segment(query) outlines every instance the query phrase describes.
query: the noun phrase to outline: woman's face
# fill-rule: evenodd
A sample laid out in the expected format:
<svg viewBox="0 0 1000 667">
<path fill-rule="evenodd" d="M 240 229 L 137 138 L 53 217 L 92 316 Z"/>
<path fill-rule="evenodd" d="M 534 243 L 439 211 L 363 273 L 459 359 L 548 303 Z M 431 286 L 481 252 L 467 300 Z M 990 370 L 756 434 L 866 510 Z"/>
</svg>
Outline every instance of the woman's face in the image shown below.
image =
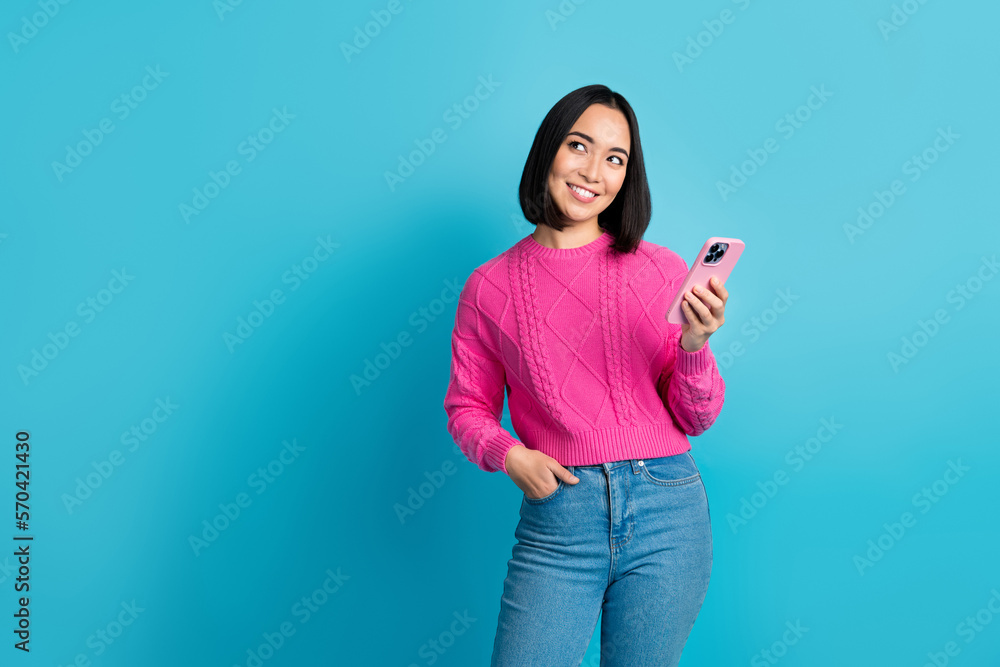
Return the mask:
<svg viewBox="0 0 1000 667">
<path fill-rule="evenodd" d="M 627 120 L 622 112 L 599 104 L 593 104 L 578 118 L 555 155 L 548 179 L 549 193 L 561 212 L 570 220 L 576 223 L 595 222 L 598 215 L 610 205 L 622 186 L 629 158 L 630 134 Z"/>
</svg>

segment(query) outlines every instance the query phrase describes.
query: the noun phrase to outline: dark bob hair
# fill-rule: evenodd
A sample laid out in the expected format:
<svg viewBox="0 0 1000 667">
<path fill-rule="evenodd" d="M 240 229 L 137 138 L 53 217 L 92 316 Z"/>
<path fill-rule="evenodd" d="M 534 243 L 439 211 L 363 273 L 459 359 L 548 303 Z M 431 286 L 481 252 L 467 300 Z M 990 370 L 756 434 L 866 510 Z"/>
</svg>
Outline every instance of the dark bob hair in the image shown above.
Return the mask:
<svg viewBox="0 0 1000 667">
<path fill-rule="evenodd" d="M 525 218 L 534 225 L 545 224 L 560 232 L 568 225 L 549 194 L 548 178 L 554 158 L 573 125 L 586 109 L 596 103 L 622 112 L 628 123 L 631 143 L 625 176 L 621 188 L 613 201 L 598 217 L 598 225 L 615 236 L 614 249 L 621 252 L 634 252 L 647 229 L 651 216 L 651 201 L 639 136 L 638 124 L 632 108 L 623 96 L 603 85 L 595 84 L 579 88 L 567 94 L 552 107 L 543 120 L 536 134 L 524 167 L 519 187 L 519 202 Z"/>
</svg>

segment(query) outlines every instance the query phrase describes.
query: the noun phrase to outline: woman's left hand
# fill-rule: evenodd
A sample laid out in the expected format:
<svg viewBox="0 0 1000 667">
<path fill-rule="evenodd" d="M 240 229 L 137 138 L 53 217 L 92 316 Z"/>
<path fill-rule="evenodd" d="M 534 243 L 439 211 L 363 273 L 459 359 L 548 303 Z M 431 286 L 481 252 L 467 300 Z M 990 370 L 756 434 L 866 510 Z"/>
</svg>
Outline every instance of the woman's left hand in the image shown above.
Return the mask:
<svg viewBox="0 0 1000 667">
<path fill-rule="evenodd" d="M 703 347 L 711 334 L 724 324 L 724 315 L 725 305 L 728 298 L 728 292 L 720 282 L 713 276 L 709 282 L 709 289 L 704 289 L 696 285 L 693 293 L 689 291 L 685 293 L 681 307 L 688 322 L 682 324 L 682 336 L 680 342 L 682 348 L 688 352 L 697 352 Z"/>
</svg>

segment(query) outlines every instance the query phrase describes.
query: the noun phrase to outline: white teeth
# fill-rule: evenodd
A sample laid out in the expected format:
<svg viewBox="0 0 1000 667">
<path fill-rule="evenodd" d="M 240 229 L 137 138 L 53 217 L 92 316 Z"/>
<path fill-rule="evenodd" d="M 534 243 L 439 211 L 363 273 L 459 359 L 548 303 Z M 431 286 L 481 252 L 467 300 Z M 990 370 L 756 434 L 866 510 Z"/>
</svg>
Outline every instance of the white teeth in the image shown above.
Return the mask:
<svg viewBox="0 0 1000 667">
<path fill-rule="evenodd" d="M 591 198 L 596 196 L 596 194 L 582 189 L 574 185 L 570 185 L 571 189 L 578 193 L 582 196 L 586 197 Z"/>
</svg>

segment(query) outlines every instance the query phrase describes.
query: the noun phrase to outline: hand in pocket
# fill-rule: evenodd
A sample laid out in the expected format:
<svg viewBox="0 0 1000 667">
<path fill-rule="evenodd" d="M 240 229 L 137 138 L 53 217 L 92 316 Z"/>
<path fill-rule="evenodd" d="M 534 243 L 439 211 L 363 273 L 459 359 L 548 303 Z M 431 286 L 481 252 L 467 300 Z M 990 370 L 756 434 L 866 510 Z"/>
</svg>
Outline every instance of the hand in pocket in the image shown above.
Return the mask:
<svg viewBox="0 0 1000 667">
<path fill-rule="evenodd" d="M 560 478 L 564 483 L 575 484 L 580 480 L 553 458 L 541 452 L 529 449 L 522 445 L 512 447 L 508 452 L 505 465 L 509 475 L 514 482 L 525 494 L 530 499 L 540 499 L 552 494 L 558 487 Z"/>
</svg>

